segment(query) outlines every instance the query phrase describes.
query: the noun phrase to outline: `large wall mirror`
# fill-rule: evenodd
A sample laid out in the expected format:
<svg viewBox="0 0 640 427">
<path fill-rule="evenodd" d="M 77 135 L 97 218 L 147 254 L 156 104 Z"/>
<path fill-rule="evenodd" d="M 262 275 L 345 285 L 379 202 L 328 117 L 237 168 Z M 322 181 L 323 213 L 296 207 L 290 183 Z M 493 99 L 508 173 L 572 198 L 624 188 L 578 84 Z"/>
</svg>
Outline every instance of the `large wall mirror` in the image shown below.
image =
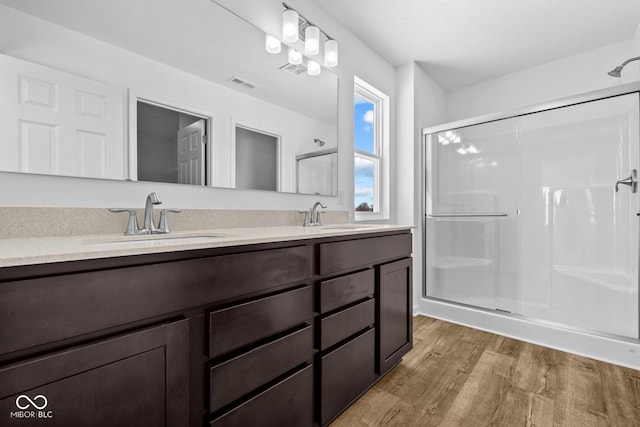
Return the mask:
<svg viewBox="0 0 640 427">
<path fill-rule="evenodd" d="M 308 75 L 303 66 L 289 66 L 285 44 L 279 54 L 266 53 L 264 32 L 211 0 L 64 0 L 0 0 L 0 133 L 0 170 L 5 171 L 108 179 L 133 180 L 330 195 L 337 194 L 337 104 L 338 76 L 326 68 L 317 76 Z"/>
</svg>

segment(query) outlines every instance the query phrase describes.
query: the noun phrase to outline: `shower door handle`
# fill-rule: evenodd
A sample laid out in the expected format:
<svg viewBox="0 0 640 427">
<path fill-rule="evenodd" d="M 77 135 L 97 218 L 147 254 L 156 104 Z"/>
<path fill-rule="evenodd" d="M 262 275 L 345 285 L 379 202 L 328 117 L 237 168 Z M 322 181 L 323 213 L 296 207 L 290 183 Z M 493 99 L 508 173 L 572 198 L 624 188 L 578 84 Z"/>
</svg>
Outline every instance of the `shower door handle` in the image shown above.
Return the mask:
<svg viewBox="0 0 640 427">
<path fill-rule="evenodd" d="M 638 189 L 637 173 L 637 169 L 632 169 L 631 174 L 630 176 L 624 179 L 617 181 L 615 185 L 615 191 L 618 192 L 619 188 L 619 184 L 621 184 L 626 185 L 631 187 L 631 191 L 632 193 L 636 193 Z"/>
</svg>

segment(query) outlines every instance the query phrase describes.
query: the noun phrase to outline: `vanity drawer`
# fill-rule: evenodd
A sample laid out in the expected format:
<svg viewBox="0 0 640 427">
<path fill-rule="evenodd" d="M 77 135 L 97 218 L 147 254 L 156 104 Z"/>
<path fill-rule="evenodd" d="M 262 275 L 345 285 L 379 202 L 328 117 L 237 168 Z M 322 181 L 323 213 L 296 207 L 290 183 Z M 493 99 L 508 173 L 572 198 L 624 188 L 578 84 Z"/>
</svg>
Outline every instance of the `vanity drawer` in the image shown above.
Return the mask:
<svg viewBox="0 0 640 427">
<path fill-rule="evenodd" d="M 320 293 L 320 314 L 325 313 L 351 303 L 374 295 L 375 287 L 375 274 L 373 269 L 369 269 L 364 271 L 322 282 Z"/>
<path fill-rule="evenodd" d="M 215 357 L 304 323 L 313 317 L 313 298 L 311 285 L 297 289 L 209 313 L 209 357 Z"/>
<path fill-rule="evenodd" d="M 410 233 L 404 233 L 395 235 L 325 243 L 319 245 L 320 251 L 319 274 L 324 275 L 355 268 L 369 266 L 389 260 L 406 256 L 410 256 L 412 251 L 412 237 Z"/>
<path fill-rule="evenodd" d="M 375 371 L 375 329 L 372 329 L 321 358 L 321 395 L 320 424 L 325 425 L 339 414 L 374 383 L 376 379 Z"/>
<path fill-rule="evenodd" d="M 375 304 L 374 299 L 370 299 L 359 304 L 329 316 L 321 320 L 321 350 L 324 350 L 358 332 L 374 324 L 375 320 Z"/>
<path fill-rule="evenodd" d="M 231 411 L 213 420 L 210 425 L 214 427 L 279 426 L 290 426 L 303 427 L 312 425 L 313 403 L 313 370 L 311 365 L 307 367 L 278 383 Z"/>
<path fill-rule="evenodd" d="M 313 353 L 313 326 L 308 326 L 303 329 L 252 350 L 230 360 L 210 368 L 210 412 L 214 412 L 246 394 L 273 380 L 307 361 L 311 361 Z"/>
<path fill-rule="evenodd" d="M 177 261 L 68 274 L 61 274 L 0 283 L 0 355 L 11 352 L 106 329 L 193 307 L 237 299 L 246 295 L 258 295 L 274 288 L 282 289 L 288 285 L 308 279 L 311 275 L 311 246 L 295 246 L 266 250 Z"/>
</svg>

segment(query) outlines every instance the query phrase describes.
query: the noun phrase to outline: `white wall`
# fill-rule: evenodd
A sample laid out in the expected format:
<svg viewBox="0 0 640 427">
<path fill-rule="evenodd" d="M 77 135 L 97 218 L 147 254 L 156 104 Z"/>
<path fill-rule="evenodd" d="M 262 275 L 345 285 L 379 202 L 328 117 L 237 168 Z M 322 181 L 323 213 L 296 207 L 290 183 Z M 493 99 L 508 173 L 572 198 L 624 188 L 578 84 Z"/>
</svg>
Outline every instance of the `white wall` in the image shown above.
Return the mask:
<svg viewBox="0 0 640 427">
<path fill-rule="evenodd" d="M 391 109 L 395 111 L 396 97 L 396 71 L 394 67 L 321 8 L 314 0 L 291 0 L 286 3 L 315 23 L 339 43 L 339 64 L 335 71 L 339 77 L 338 112 L 339 169 L 338 182 L 338 200 L 328 202 L 332 209 L 336 203 L 340 208 L 349 209 L 351 221 L 353 218 L 353 190 L 354 186 L 353 167 L 353 121 L 353 77 L 356 75 L 390 97 Z M 239 2 L 232 0 L 217 0 L 215 1 L 250 21 L 266 32 L 273 34 L 281 34 L 281 19 L 283 8 L 281 0 L 268 0 Z M 390 123 L 391 146 L 396 143 L 396 117 L 392 112 Z M 397 222 L 393 217 L 390 222 Z"/>
<path fill-rule="evenodd" d="M 640 34 L 636 33 L 636 37 L 632 39 L 554 61 L 455 90 L 447 94 L 447 108 L 446 121 L 452 121 L 491 113 L 508 111 L 512 109 L 548 101 L 640 80 L 640 69 L 637 61 L 626 66 L 620 79 L 607 76 L 608 72 L 628 58 L 638 56 L 640 51 Z"/>
<path fill-rule="evenodd" d="M 414 305 L 416 311 L 421 297 L 422 279 L 423 240 L 421 203 L 422 199 L 421 171 L 422 157 L 422 140 L 421 131 L 423 127 L 439 124 L 444 120 L 446 97 L 444 90 L 435 83 L 416 63 L 413 62 L 397 68 L 396 84 L 397 88 L 397 100 L 396 111 L 398 131 L 397 135 L 395 171 L 396 180 L 392 187 L 395 198 L 395 211 L 394 216 L 397 223 L 415 225 L 413 245 L 414 263 L 413 261 Z"/>
<path fill-rule="evenodd" d="M 6 173 L 0 173 L 0 206 L 83 206 L 100 207 L 141 205 L 147 191 L 157 191 L 166 203 L 186 208 L 251 209 L 299 209 L 307 207 L 320 197 L 259 191 L 203 188 L 156 183 L 135 183 L 87 180 L 65 177 L 34 176 Z M 214 94 L 202 92 L 203 84 L 212 84 L 172 68 L 108 45 L 61 31 L 53 38 L 39 32 L 27 30 L 23 43 L 4 50 L 0 42 L 0 52 L 30 60 L 29 53 L 37 52 L 40 63 L 62 69 L 73 62 L 73 71 L 90 77 L 134 86 L 141 94 L 157 93 L 159 88 L 164 88 L 160 97 L 169 100 L 181 99 L 183 93 L 188 93 L 191 99 L 197 99 L 202 110 L 212 110 L 209 103 Z M 331 210 L 353 210 L 353 75 L 358 74 L 394 98 L 395 72 L 393 67 L 312 2 L 307 0 L 291 4 L 313 19 L 340 42 L 340 64 L 336 71 L 339 76 L 338 123 L 339 158 L 339 197 L 321 197 Z M 273 0 L 243 5 L 251 12 L 244 15 L 250 18 L 280 20 L 282 4 Z M 0 28 L 0 41 L 16 40 L 17 34 L 25 31 L 18 25 L 10 24 L 15 13 L 9 14 L 10 9 L 3 8 L 0 18 L 4 21 Z M 260 113 L 263 122 L 268 122 L 267 116 L 282 117 L 281 112 L 273 110 Z M 249 119 L 247 125 L 262 125 L 261 120 Z M 224 127 L 218 126 L 218 138 L 225 138 Z M 57 46 L 61 40 L 66 47 L 62 52 Z M 320 139 L 332 141 L 327 135 L 317 135 Z M 243 109 L 236 101 L 236 113 Z M 230 151 L 218 155 L 231 156 Z"/>
</svg>

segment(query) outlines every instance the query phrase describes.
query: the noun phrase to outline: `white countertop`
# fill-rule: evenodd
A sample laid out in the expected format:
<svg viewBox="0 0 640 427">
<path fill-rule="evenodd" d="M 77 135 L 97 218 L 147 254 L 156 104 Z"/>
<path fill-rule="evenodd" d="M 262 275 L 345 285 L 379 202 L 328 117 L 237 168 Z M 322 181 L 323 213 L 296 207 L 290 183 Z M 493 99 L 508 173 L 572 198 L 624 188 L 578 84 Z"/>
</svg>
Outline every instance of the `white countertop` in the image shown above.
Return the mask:
<svg viewBox="0 0 640 427">
<path fill-rule="evenodd" d="M 244 245 L 336 236 L 346 236 L 370 233 L 411 229 L 414 226 L 388 225 L 371 225 L 333 224 L 319 227 L 305 227 L 299 226 L 213 229 L 184 232 L 173 232 L 167 235 L 126 236 L 119 234 L 64 237 L 51 237 L 0 239 L 0 267 L 4 267 L 123 256 Z"/>
</svg>

